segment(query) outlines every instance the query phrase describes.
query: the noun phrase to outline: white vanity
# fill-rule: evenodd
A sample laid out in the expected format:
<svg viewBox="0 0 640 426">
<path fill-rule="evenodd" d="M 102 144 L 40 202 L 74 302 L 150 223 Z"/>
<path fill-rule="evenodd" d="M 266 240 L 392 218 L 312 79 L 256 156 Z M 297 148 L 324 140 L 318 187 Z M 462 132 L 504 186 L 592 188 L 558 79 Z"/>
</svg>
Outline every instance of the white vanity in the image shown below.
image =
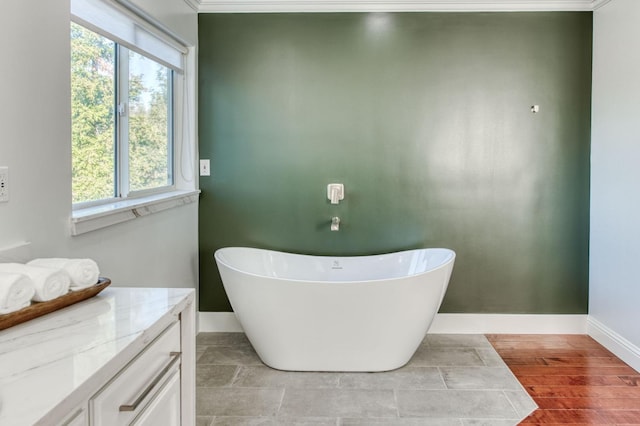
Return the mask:
<svg viewBox="0 0 640 426">
<path fill-rule="evenodd" d="M 195 421 L 195 291 L 191 289 L 141 288 L 117 288 L 109 287 L 95 297 L 0 332 L 0 425 L 86 425 L 109 426 L 133 424 L 137 425 L 192 426 Z"/>
</svg>

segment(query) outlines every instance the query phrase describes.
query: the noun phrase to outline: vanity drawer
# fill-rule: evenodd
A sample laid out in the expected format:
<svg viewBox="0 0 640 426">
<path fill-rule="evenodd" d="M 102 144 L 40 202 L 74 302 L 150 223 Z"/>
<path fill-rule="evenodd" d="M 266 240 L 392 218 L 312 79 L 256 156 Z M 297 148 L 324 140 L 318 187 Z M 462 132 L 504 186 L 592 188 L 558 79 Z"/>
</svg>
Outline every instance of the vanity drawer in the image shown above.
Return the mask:
<svg viewBox="0 0 640 426">
<path fill-rule="evenodd" d="M 153 400 L 145 409 L 138 418 L 136 418 L 132 426 L 181 426 L 180 397 L 180 372 L 176 370 L 166 384 Z"/>
<path fill-rule="evenodd" d="M 91 424 L 97 426 L 129 425 L 155 397 L 165 384 L 180 368 L 180 323 L 176 322 L 167 329 L 136 358 L 124 368 L 104 387 L 90 400 L 90 412 Z"/>
</svg>

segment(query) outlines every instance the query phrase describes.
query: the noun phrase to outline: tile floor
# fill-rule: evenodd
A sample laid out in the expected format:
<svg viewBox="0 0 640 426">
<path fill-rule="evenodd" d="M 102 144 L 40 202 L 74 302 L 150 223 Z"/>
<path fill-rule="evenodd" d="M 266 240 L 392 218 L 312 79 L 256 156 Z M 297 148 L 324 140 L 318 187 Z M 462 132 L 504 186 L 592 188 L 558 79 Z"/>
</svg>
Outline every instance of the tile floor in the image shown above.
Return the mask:
<svg viewBox="0 0 640 426">
<path fill-rule="evenodd" d="M 314 373 L 277 371 L 263 365 L 243 333 L 200 333 L 197 337 L 196 406 L 198 426 L 231 425 L 339 425 L 348 426 L 393 425 L 487 425 L 496 426 L 517 424 L 537 407 L 483 335 L 427 335 L 408 365 L 394 371 L 379 373 Z"/>
</svg>

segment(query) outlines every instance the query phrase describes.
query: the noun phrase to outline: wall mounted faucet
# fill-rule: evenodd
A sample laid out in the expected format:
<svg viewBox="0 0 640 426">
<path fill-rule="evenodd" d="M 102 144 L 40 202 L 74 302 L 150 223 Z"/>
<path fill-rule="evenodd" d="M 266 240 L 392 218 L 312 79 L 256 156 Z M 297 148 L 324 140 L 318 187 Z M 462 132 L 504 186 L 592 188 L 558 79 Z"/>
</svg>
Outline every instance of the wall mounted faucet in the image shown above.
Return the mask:
<svg viewBox="0 0 640 426">
<path fill-rule="evenodd" d="M 332 183 L 327 185 L 327 196 L 331 203 L 332 204 L 338 204 L 340 200 L 344 200 L 344 185 L 339 183 Z"/>
<path fill-rule="evenodd" d="M 332 217 L 331 224 L 331 231 L 339 231 L 340 219 L 339 217 Z"/>
</svg>

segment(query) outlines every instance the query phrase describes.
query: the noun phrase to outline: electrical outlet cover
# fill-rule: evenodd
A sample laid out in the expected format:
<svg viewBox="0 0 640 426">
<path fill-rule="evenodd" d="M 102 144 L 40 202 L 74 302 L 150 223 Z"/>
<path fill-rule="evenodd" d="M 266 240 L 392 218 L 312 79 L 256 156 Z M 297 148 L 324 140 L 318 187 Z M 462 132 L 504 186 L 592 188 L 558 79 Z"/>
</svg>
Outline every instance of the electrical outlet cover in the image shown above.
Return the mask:
<svg viewBox="0 0 640 426">
<path fill-rule="evenodd" d="M 8 171 L 8 167 L 0 167 L 0 202 L 7 202 L 9 199 L 9 192 Z"/>
</svg>

